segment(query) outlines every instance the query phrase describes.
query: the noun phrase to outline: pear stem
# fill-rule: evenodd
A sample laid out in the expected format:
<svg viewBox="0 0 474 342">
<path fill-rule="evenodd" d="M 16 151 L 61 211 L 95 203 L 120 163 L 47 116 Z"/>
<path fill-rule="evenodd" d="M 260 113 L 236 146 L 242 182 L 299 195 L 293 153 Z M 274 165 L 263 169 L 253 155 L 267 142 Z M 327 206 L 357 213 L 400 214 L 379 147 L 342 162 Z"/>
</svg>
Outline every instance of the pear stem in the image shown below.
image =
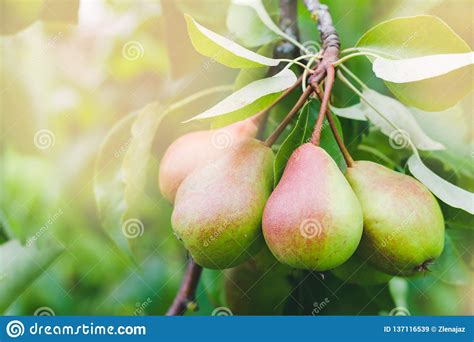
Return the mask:
<svg viewBox="0 0 474 342">
<path fill-rule="evenodd" d="M 270 147 L 274 144 L 283 131 L 293 118 L 299 111 L 306 102 L 309 97 L 314 91 L 313 86 L 307 86 L 307 87 L 294 106 L 271 135 L 264 141 L 264 145 Z"/>
<path fill-rule="evenodd" d="M 170 316 L 183 315 L 190 305 L 190 304 L 194 303 L 197 286 L 202 272 L 202 268 L 200 265 L 196 264 L 194 260 L 190 258 L 188 266 L 181 284 L 181 286 L 172 304 L 165 315 Z"/>
<path fill-rule="evenodd" d="M 329 64 L 326 69 L 325 88 L 323 98 L 321 102 L 320 110 L 318 116 L 318 117 L 311 139 L 311 143 L 319 147 L 322 128 L 323 122 L 327 112 L 331 93 L 334 82 L 335 76 L 335 72 L 333 64 Z M 314 88 L 318 87 L 317 84 L 312 83 Z"/>
<path fill-rule="evenodd" d="M 333 117 L 331 112 L 329 108 L 328 108 L 326 112 L 326 116 L 330 126 L 332 132 L 335 138 L 337 143 L 346 163 L 347 167 L 352 167 L 354 161 L 343 141 L 338 131 Z M 322 101 L 323 97 L 321 90 L 318 86 L 315 91 L 321 101 Z"/>
</svg>

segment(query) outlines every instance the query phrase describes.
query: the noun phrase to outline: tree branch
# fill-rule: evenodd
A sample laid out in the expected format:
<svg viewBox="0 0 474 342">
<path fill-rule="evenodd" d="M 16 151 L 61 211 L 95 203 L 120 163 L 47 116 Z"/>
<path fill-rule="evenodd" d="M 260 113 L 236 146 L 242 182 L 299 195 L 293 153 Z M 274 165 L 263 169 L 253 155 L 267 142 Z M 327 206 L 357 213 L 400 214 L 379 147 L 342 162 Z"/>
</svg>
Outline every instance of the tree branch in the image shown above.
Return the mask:
<svg viewBox="0 0 474 342">
<path fill-rule="evenodd" d="M 280 0 L 279 4 L 280 10 L 280 18 L 279 27 L 289 36 L 298 41 L 299 39 L 299 35 L 297 23 L 297 0 Z M 284 41 L 283 43 L 278 45 L 275 52 L 275 58 L 288 58 L 290 59 L 298 56 L 299 54 L 297 47 L 290 42 Z"/>
<path fill-rule="evenodd" d="M 168 316 L 183 315 L 190 305 L 190 304 L 194 303 L 197 286 L 199 282 L 200 276 L 202 272 L 202 267 L 196 263 L 191 257 L 189 263 L 179 290 L 172 304 L 168 310 L 166 314 Z"/>
<path fill-rule="evenodd" d="M 311 13 L 313 18 L 318 21 L 317 27 L 320 34 L 323 52 L 322 59 L 315 72 L 309 79 L 310 83 L 314 85 L 319 84 L 326 76 L 328 67 L 334 63 L 339 59 L 340 45 L 339 37 L 332 21 L 332 18 L 329 12 L 328 6 L 320 4 L 318 0 L 304 0 L 305 5 Z"/>
<path fill-rule="evenodd" d="M 279 6 L 280 8 L 280 20 L 279 25 L 280 29 L 288 35 L 296 40 L 299 40 L 299 35 L 297 23 L 297 0 L 280 0 Z M 297 48 L 291 43 L 287 41 L 283 41 L 274 48 L 273 54 L 273 58 L 290 59 L 296 58 L 299 54 Z M 257 138 L 261 139 L 264 133 L 268 121 L 268 117 L 272 108 L 292 91 L 301 84 L 302 78 L 301 76 L 295 85 L 285 92 L 271 106 L 260 113 L 262 117 L 262 123 L 259 127 Z M 268 76 L 274 76 L 283 69 L 282 63 L 278 64 L 278 65 L 270 67 L 268 72 Z"/>
</svg>

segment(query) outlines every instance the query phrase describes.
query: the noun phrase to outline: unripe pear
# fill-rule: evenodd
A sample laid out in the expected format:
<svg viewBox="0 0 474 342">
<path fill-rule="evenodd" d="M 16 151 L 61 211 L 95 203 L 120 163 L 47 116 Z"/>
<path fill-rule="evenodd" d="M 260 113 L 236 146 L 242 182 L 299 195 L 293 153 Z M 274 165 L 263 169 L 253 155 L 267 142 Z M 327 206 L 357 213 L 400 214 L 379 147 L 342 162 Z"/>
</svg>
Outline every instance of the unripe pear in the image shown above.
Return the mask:
<svg viewBox="0 0 474 342">
<path fill-rule="evenodd" d="M 363 225 L 362 212 L 358 201 L 349 184 L 333 160 L 323 149 L 307 142 L 295 150 L 288 161 L 280 182 L 270 197 L 265 207 L 263 219 L 263 231 L 266 242 L 274 256 L 281 262 L 296 268 L 323 271 L 332 269 L 342 264 L 349 259 L 356 249 L 361 238 Z"/>
<path fill-rule="evenodd" d="M 364 232 L 359 249 L 360 255 L 381 271 L 390 274 L 408 276 L 426 269 L 442 252 L 444 245 L 444 219 L 438 203 L 434 197 L 426 187 L 412 177 L 393 171 L 381 165 L 367 161 L 357 161 L 347 171 L 346 176 L 361 204 L 364 217 Z"/>
<path fill-rule="evenodd" d="M 389 282 L 393 277 L 393 276 L 379 271 L 373 267 L 366 261 L 362 258 L 358 256 L 358 251 L 352 257 L 340 266 L 330 271 L 335 275 L 335 276 L 345 282 L 362 286 L 370 286 L 382 284 Z"/>
<path fill-rule="evenodd" d="M 235 267 L 225 271 L 225 297 L 227 305 L 235 315 L 279 315 L 283 313 L 285 299 L 290 295 L 292 289 L 289 279 L 291 268 L 277 261 L 265 245 L 254 257 Z"/>
<path fill-rule="evenodd" d="M 247 139 L 235 146 L 225 155 L 206 166 L 199 168 L 189 175 L 182 183 L 177 192 L 172 219 L 172 225 L 176 234 L 182 241 L 197 263 L 207 268 L 216 269 L 223 269 L 233 267 L 244 261 L 259 251 L 263 245 L 263 240 L 261 232 L 261 221 L 264 205 L 270 194 L 273 183 L 273 164 L 274 156 L 272 150 L 256 139 Z"/>
<path fill-rule="evenodd" d="M 159 185 L 162 195 L 172 204 L 175 198 L 178 187 L 187 176 L 196 169 L 210 163 L 229 151 L 232 145 L 236 144 L 244 139 L 255 137 L 258 130 L 256 118 L 250 118 L 217 130 L 201 131 L 197 131 L 186 134 L 174 141 L 167 149 L 160 163 L 159 174 Z"/>
</svg>

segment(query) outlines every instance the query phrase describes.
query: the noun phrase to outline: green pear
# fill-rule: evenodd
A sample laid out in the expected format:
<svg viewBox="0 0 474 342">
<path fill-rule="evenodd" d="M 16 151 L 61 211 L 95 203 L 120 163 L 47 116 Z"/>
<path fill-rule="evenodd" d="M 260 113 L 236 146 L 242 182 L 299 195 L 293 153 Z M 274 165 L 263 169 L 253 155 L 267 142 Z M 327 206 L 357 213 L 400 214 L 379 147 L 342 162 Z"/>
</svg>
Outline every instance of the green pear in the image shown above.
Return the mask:
<svg viewBox="0 0 474 342">
<path fill-rule="evenodd" d="M 292 268 L 278 262 L 269 251 L 268 247 L 264 246 L 254 257 L 235 267 L 225 271 L 225 280 L 224 284 L 226 304 L 234 315 L 281 315 L 284 308 L 285 299 L 290 295 L 292 288 L 289 279 Z"/>
<path fill-rule="evenodd" d="M 263 245 L 263 240 L 261 232 L 261 221 L 263 209 L 272 189 L 274 156 L 272 150 L 256 139 L 247 139 L 234 147 L 227 154 L 204 167 L 197 169 L 183 181 L 176 195 L 174 210 L 172 216 L 172 225 L 176 235 L 180 238 L 197 263 L 207 268 L 216 269 L 223 269 L 236 266 L 250 257 L 260 250 Z"/>
<path fill-rule="evenodd" d="M 228 152 L 234 144 L 236 144 L 244 139 L 255 137 L 258 129 L 256 118 L 250 118 L 217 130 L 203 131 L 197 131 L 186 134 L 174 141 L 167 149 L 160 163 L 159 174 L 159 185 L 162 195 L 172 204 L 175 198 L 178 187 L 187 176 L 196 169 L 206 165 Z"/>
<path fill-rule="evenodd" d="M 442 252 L 444 245 L 444 220 L 438 202 L 425 186 L 413 178 L 391 170 L 378 164 L 367 161 L 357 161 L 347 171 L 346 176 L 361 204 L 364 217 L 364 232 L 360 248 L 360 254 L 373 265 L 380 270 L 389 274 L 407 276 L 426 269 Z"/>
<path fill-rule="evenodd" d="M 306 143 L 295 150 L 288 161 L 280 182 L 270 197 L 265 207 L 263 218 L 263 231 L 266 242 L 274 256 L 281 262 L 289 265 L 295 268 L 322 271 L 333 269 L 347 261 L 357 248 L 362 235 L 363 221 L 361 208 L 353 191 L 334 161 L 322 148 Z"/>
<path fill-rule="evenodd" d="M 330 271 L 337 277 L 347 283 L 363 286 L 370 286 L 382 284 L 389 282 L 393 276 L 379 271 L 373 267 L 366 261 L 358 255 L 357 251 L 352 257 L 340 266 Z"/>
</svg>

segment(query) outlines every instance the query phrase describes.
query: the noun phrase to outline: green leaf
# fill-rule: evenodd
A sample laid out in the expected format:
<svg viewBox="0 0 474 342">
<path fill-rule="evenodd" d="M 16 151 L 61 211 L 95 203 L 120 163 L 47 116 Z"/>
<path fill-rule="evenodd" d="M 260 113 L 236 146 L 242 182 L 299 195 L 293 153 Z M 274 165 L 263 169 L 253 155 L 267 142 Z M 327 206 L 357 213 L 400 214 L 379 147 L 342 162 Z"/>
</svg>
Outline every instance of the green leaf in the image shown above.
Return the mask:
<svg viewBox="0 0 474 342">
<path fill-rule="evenodd" d="M 363 89 L 363 96 L 389 120 L 400 129 L 396 129 L 378 114 L 373 108 L 368 105 L 365 101 L 361 100 L 362 110 L 366 117 L 386 135 L 390 137 L 392 146 L 397 149 L 407 147 L 409 138 L 414 143 L 416 147 L 422 150 L 437 150 L 444 149 L 443 145 L 433 140 L 428 136 L 424 132 L 417 122 L 408 108 L 398 101 L 390 97 L 381 94 L 371 89 Z"/>
<path fill-rule="evenodd" d="M 261 66 L 263 67 L 241 69 L 234 83 L 234 91 L 238 90 L 251 83 L 252 82 L 265 78 L 267 76 L 269 68 L 268 66 Z M 272 56 L 275 44 L 274 43 L 270 43 L 261 47 L 256 52 L 264 56 Z"/>
<path fill-rule="evenodd" d="M 465 230 L 470 231 L 474 230 L 474 216 L 460 209 L 449 206 L 441 202 L 441 207 L 445 221 L 446 227 L 452 231 L 455 230 Z"/>
<path fill-rule="evenodd" d="M 3 210 L 0 209 L 0 245 L 7 241 L 11 239 L 13 239 L 14 234 L 12 232 L 5 214 L 4 214 Z"/>
<path fill-rule="evenodd" d="M 249 48 L 261 46 L 270 42 L 276 38 L 276 34 L 267 28 L 253 9 L 247 6 L 243 6 L 232 3 L 231 4 L 228 11 L 227 20 L 227 27 L 231 35 L 236 37 L 237 41 Z M 276 5 L 275 1 L 270 3 Z"/>
<path fill-rule="evenodd" d="M 225 290 L 224 286 L 225 280 L 224 270 L 214 270 L 205 268 L 202 272 L 201 279 L 201 283 L 210 301 L 215 307 L 226 306 L 225 299 Z"/>
<path fill-rule="evenodd" d="M 450 235 L 450 231 L 449 228 L 446 232 L 444 249 L 442 255 L 435 260 L 434 264 L 430 266 L 430 270 L 433 274 L 432 275 L 451 285 L 465 285 L 469 283 L 470 279 L 469 271 L 458 250 L 454 244 Z"/>
<path fill-rule="evenodd" d="M 365 121 L 367 120 L 364 114 L 364 110 L 365 110 L 363 103 L 359 103 L 348 107 L 340 108 L 335 107 L 331 105 L 330 106 L 331 111 L 335 114 L 341 117 L 354 120 Z"/>
<path fill-rule="evenodd" d="M 432 55 L 406 59 L 396 60 L 379 57 L 374 60 L 373 65 L 373 70 L 376 76 L 386 81 L 397 83 L 405 83 L 419 81 L 443 75 L 453 71 L 470 65 L 474 63 L 474 53 L 470 52 L 469 53 Z"/>
<path fill-rule="evenodd" d="M 283 32 L 273 21 L 262 2 L 262 0 L 232 0 L 232 3 L 238 5 L 251 7 L 257 14 L 260 19 L 267 28 L 272 31 L 279 36 L 284 38 L 293 44 L 299 47 L 303 52 L 307 49 L 292 37 Z"/>
<path fill-rule="evenodd" d="M 142 195 L 146 179 L 147 164 L 152 155 L 152 146 L 157 128 L 167 111 L 157 103 L 151 103 L 143 108 L 137 115 L 135 120 L 131 128 L 131 137 L 122 164 L 122 180 L 125 185 L 124 198 L 125 196 L 125 204 L 135 203 Z"/>
<path fill-rule="evenodd" d="M 121 229 L 121 218 L 125 209 L 124 194 L 124 185 L 122 181 L 121 169 L 122 161 L 130 143 L 131 139 L 130 131 L 133 123 L 138 113 L 134 112 L 121 119 L 110 131 L 100 147 L 95 164 L 94 175 L 94 191 L 96 203 L 104 229 L 108 235 L 121 250 L 130 256 L 128 242 Z"/>
<path fill-rule="evenodd" d="M 275 157 L 274 164 L 274 185 L 277 185 L 282 175 L 288 160 L 295 149 L 299 147 L 303 143 L 308 123 L 310 109 L 310 105 L 306 105 L 300 112 L 299 116 L 295 125 L 293 129 L 281 145 Z"/>
<path fill-rule="evenodd" d="M 345 170 L 346 166 L 343 156 L 335 139 L 327 119 L 325 119 L 322 128 L 320 142 L 320 147 L 326 150 L 326 151 L 335 161 L 338 166 L 343 170 Z M 320 105 L 318 101 L 313 100 L 309 102 L 309 107 L 310 113 L 308 125 L 307 124 L 304 140 L 304 142 L 309 142 L 311 138 L 315 125 L 318 116 Z M 341 138 L 343 138 L 343 134 L 341 125 L 337 117 L 333 116 L 336 126 Z"/>
<path fill-rule="evenodd" d="M 163 212 L 168 206 L 162 198 L 158 198 L 148 194 L 149 186 L 148 182 L 151 178 L 156 185 L 155 177 L 151 176 L 149 171 L 154 152 L 153 147 L 154 140 L 159 126 L 164 117 L 170 112 L 169 108 L 164 108 L 157 103 L 151 103 L 144 107 L 138 114 L 131 128 L 131 136 L 128 147 L 123 160 L 121 169 L 124 186 L 124 202 L 125 206 L 122 218 L 121 225 L 122 232 L 127 239 L 133 255 L 139 260 L 148 257 L 148 251 L 144 246 L 150 241 L 157 236 L 156 227 L 150 225 L 146 218 L 150 208 L 161 218 L 164 214 Z M 152 250 L 159 244 L 153 244 Z"/>
<path fill-rule="evenodd" d="M 407 281 L 403 278 L 399 277 L 394 277 L 389 283 L 389 290 L 396 306 L 397 307 L 407 308 L 408 304 L 407 303 L 408 290 L 408 285 Z"/>
<path fill-rule="evenodd" d="M 188 15 L 185 15 L 189 35 L 193 45 L 198 52 L 217 61 L 222 64 L 232 68 L 246 68 L 259 67 L 264 65 L 271 66 L 279 65 L 280 61 L 278 60 L 262 56 L 241 46 L 234 42 L 216 33 L 211 31 L 197 23 L 193 18 Z"/>
<path fill-rule="evenodd" d="M 381 23 L 372 28 L 361 37 L 357 44 L 360 49 L 372 52 L 391 59 L 406 59 L 438 54 L 466 53 L 471 51 L 470 47 L 445 23 L 438 17 L 424 15 L 420 16 L 398 18 L 389 20 Z M 454 105 L 468 93 L 473 88 L 472 77 L 472 66 L 469 70 L 459 69 L 448 74 L 420 81 L 401 84 L 385 82 L 394 95 L 404 103 L 428 111 L 439 111 L 444 110 Z"/>
<path fill-rule="evenodd" d="M 319 274 L 313 272 L 306 272 L 301 276 L 293 280 L 294 284 L 294 288 L 285 305 L 285 310 L 284 314 L 293 315 L 376 315 L 381 311 L 390 311 L 394 306 L 389 294 L 388 287 L 384 285 L 375 287 L 363 287 L 345 282 L 339 279 L 330 273 L 326 273 L 323 280 Z"/>
<path fill-rule="evenodd" d="M 430 189 L 430 191 L 442 201 L 453 207 L 462 209 L 473 215 L 474 213 L 474 193 L 469 192 L 448 182 L 433 172 L 427 167 L 423 163 L 418 155 L 412 155 L 407 162 L 408 167 L 413 175 L 426 186 Z"/>
<path fill-rule="evenodd" d="M 14 302 L 53 262 L 58 256 L 62 253 L 63 249 L 54 243 L 50 242 L 46 248 L 39 249 L 34 245 L 26 246 L 22 246 L 18 240 L 10 240 L 0 246 L 0 312 L 4 312 L 12 302 Z"/>
<path fill-rule="evenodd" d="M 235 92 L 211 108 L 193 117 L 185 122 L 194 120 L 213 119 L 213 124 L 218 125 L 223 125 L 232 123 L 249 117 L 268 106 L 279 96 L 281 92 L 292 86 L 297 80 L 296 76 L 290 69 L 285 69 L 273 76 L 253 82 Z"/>
<path fill-rule="evenodd" d="M 410 108 L 411 112 L 427 134 L 432 138 L 446 146 L 446 152 L 456 155 L 459 159 L 452 163 L 463 173 L 474 178 L 474 165 L 470 163 L 463 164 L 471 158 L 471 154 L 474 149 L 474 141 L 472 138 L 472 105 L 474 102 L 474 93 L 472 92 L 455 106 L 441 112 L 427 112 L 419 110 L 415 108 Z"/>
</svg>

